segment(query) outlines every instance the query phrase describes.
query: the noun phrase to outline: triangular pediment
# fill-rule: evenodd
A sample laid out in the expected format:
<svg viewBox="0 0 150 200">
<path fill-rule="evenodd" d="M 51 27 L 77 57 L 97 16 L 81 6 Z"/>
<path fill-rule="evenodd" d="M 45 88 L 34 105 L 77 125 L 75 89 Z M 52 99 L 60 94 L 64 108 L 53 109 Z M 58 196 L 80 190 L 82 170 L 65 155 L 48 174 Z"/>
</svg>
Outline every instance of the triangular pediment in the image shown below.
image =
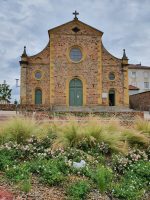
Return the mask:
<svg viewBox="0 0 150 200">
<path fill-rule="evenodd" d="M 59 26 L 53 28 L 49 30 L 48 29 L 49 36 L 51 33 L 70 34 L 76 33 L 79 34 L 89 34 L 98 35 L 102 36 L 103 34 L 103 32 L 83 22 L 79 20 L 74 19 L 74 20 L 68 22 Z"/>
</svg>

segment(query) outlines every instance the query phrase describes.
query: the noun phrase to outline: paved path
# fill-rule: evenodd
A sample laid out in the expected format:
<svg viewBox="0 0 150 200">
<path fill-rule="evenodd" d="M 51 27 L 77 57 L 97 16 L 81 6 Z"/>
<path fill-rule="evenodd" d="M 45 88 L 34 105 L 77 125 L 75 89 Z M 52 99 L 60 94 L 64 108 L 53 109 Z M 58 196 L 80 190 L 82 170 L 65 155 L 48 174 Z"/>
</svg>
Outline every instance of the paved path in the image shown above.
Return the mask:
<svg viewBox="0 0 150 200">
<path fill-rule="evenodd" d="M 0 122 L 4 121 L 15 116 L 16 116 L 16 111 L 0 111 Z"/>
</svg>

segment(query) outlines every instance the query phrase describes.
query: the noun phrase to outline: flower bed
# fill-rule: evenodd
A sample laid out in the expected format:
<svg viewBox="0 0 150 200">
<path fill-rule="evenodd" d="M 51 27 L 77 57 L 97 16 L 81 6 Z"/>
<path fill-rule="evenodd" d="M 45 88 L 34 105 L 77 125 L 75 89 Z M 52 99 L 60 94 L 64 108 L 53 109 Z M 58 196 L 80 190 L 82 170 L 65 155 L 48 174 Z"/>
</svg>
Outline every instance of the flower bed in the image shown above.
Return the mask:
<svg viewBox="0 0 150 200">
<path fill-rule="evenodd" d="M 33 190 L 36 186 L 44 188 L 43 191 L 47 187 L 49 191 L 57 187 L 58 194 L 55 199 L 92 199 L 92 194 L 104 199 L 109 197 L 113 199 L 141 200 L 149 199 L 150 167 L 150 150 L 149 146 L 150 138 L 150 124 L 140 119 L 136 121 L 133 129 L 128 129 L 121 126 L 117 120 L 106 123 L 100 123 L 100 121 L 95 121 L 95 118 L 91 118 L 88 122 L 80 123 L 73 121 L 65 123 L 54 122 L 49 124 L 39 123 L 30 119 L 15 119 L 1 127 L 0 132 L 1 143 L 0 148 L 0 159 L 1 185 L 6 186 L 5 183 L 8 182 L 8 189 L 16 187 L 14 194 L 22 196 L 22 194 L 26 195 L 26 198 L 33 195 Z M 47 195 L 46 199 L 52 199 Z M 63 196 L 59 195 L 60 190 Z M 42 198 L 39 194 L 38 199 Z"/>
</svg>

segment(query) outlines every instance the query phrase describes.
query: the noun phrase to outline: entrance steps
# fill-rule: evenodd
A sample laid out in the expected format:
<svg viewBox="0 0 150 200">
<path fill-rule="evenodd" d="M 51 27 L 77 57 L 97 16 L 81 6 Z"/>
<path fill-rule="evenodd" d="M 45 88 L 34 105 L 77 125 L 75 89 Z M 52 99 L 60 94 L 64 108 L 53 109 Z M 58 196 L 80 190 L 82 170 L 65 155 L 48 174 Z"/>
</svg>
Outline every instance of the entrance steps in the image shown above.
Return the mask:
<svg viewBox="0 0 150 200">
<path fill-rule="evenodd" d="M 111 106 L 79 106 L 75 107 L 71 106 L 67 107 L 68 106 L 53 106 L 52 111 L 55 112 L 86 112 L 91 113 L 95 112 L 93 113 L 98 112 L 131 112 L 132 110 L 127 107 Z"/>
</svg>

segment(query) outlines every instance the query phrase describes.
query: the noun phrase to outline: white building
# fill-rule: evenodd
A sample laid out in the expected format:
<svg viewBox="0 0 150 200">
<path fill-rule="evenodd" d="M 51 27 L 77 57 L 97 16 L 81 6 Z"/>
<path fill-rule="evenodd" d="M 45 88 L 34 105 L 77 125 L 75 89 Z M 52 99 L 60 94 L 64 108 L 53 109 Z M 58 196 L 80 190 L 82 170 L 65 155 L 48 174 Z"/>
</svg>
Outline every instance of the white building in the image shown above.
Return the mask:
<svg viewBox="0 0 150 200">
<path fill-rule="evenodd" d="M 150 67 L 146 66 L 141 66 L 141 64 L 135 64 L 137 65 L 131 64 L 130 63 L 128 72 L 129 82 L 129 95 L 135 94 L 147 91 L 150 91 Z"/>
</svg>

